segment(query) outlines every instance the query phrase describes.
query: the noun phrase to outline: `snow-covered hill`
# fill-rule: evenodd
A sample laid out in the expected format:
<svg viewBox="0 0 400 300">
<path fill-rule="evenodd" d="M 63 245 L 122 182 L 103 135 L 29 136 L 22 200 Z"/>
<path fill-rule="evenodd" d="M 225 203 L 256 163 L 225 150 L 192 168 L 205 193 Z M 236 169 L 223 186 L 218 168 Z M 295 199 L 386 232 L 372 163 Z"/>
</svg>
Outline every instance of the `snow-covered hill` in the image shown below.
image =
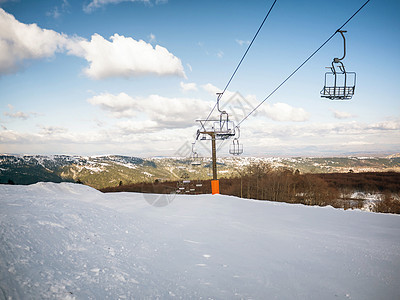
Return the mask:
<svg viewBox="0 0 400 300">
<path fill-rule="evenodd" d="M 0 185 L 0 299 L 45 299 L 49 298 L 70 299 L 167 299 L 171 298 L 198 299 L 400 299 L 400 216 L 297 205 L 247 200 L 227 196 L 211 195 L 188 196 L 178 195 L 173 199 L 167 196 L 147 195 L 133 193 L 103 194 L 89 187 L 70 183 L 39 183 L 31 186 L 16 186 Z"/>
</svg>

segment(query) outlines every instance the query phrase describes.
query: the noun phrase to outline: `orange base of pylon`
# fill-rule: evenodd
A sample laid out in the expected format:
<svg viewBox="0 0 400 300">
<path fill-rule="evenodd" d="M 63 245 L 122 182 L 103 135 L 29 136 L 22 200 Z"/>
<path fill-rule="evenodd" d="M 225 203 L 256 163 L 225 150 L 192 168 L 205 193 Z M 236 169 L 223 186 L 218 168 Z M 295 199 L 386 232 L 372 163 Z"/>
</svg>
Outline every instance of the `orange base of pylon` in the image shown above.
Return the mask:
<svg viewBox="0 0 400 300">
<path fill-rule="evenodd" d="M 214 194 L 218 194 L 220 193 L 219 188 L 219 180 L 211 180 L 211 184 L 212 192 L 213 196 Z"/>
</svg>

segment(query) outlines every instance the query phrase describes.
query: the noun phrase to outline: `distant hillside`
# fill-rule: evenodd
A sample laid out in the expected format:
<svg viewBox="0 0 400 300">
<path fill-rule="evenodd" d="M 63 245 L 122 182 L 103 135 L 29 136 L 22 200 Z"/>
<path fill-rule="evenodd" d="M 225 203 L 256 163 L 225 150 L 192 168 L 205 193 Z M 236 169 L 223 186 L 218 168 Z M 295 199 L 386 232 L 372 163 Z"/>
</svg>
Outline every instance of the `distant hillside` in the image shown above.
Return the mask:
<svg viewBox="0 0 400 300">
<path fill-rule="evenodd" d="M 99 189 L 107 187 L 140 182 L 152 182 L 156 180 L 209 179 L 211 175 L 211 158 L 201 158 L 196 161 L 186 158 L 153 158 L 145 159 L 134 157 L 114 155 L 88 157 L 59 155 L 48 156 L 36 155 L 0 155 L 0 183 L 13 182 L 17 184 L 30 184 L 42 181 L 46 182 L 77 181 Z M 390 171 L 400 172 L 400 158 L 397 154 L 386 158 L 364 157 L 303 158 L 266 158 L 232 157 L 218 159 L 218 169 L 219 177 L 234 177 L 238 175 L 237 169 L 255 162 L 264 162 L 276 167 L 282 167 L 294 170 L 298 169 L 302 173 L 306 173 L 365 172 Z"/>
</svg>

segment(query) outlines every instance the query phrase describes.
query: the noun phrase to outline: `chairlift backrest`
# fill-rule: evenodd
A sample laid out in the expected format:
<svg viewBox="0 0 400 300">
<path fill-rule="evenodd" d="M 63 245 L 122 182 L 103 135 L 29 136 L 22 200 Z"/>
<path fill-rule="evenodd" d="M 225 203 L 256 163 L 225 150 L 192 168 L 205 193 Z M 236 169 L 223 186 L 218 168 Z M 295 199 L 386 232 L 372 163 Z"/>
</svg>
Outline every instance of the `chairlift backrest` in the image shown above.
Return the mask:
<svg viewBox="0 0 400 300">
<path fill-rule="evenodd" d="M 356 79 L 356 72 L 347 72 L 343 67 L 343 71 L 338 72 L 335 68 L 333 71 L 325 73 L 325 79 L 324 86 L 320 93 L 322 98 L 327 98 L 331 100 L 350 100 L 355 93 Z"/>
</svg>

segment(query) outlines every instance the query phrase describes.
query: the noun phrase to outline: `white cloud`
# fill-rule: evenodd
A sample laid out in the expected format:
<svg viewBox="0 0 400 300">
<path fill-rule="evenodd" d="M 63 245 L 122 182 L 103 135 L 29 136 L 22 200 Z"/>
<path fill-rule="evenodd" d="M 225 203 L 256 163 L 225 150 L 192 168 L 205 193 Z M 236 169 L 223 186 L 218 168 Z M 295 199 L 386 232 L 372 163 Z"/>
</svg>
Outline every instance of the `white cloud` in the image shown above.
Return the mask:
<svg viewBox="0 0 400 300">
<path fill-rule="evenodd" d="M 149 36 L 149 43 L 153 43 L 156 42 L 156 37 L 152 32 Z"/>
<path fill-rule="evenodd" d="M 220 50 L 219 50 L 217 54 L 218 57 L 221 58 L 224 56 L 224 52 Z"/>
<path fill-rule="evenodd" d="M 66 35 L 60 34 L 51 30 L 42 29 L 35 24 L 31 24 L 27 25 L 19 22 L 12 15 L 7 13 L 2 9 L 0 7 L 0 74 L 5 74 L 14 72 L 21 67 L 22 61 L 32 59 L 39 59 L 52 56 L 57 52 L 62 52 L 64 48 L 69 42 Z"/>
<path fill-rule="evenodd" d="M 219 92 L 222 92 L 222 90 L 210 83 L 206 83 L 208 84 L 202 85 L 202 88 L 209 93 L 213 95 L 214 95 Z"/>
<path fill-rule="evenodd" d="M 25 113 L 19 111 L 19 112 L 12 113 L 10 112 L 4 112 L 4 115 L 12 118 L 16 118 L 25 120 L 28 119 L 29 115 Z"/>
<path fill-rule="evenodd" d="M 400 121 L 385 121 L 378 123 L 381 126 L 374 126 L 377 124 L 366 124 L 353 121 L 349 122 L 333 123 L 312 123 L 282 124 L 258 120 L 250 120 L 241 126 L 241 137 L 245 140 L 244 144 L 251 145 L 252 150 L 261 154 L 270 153 L 274 151 L 280 155 L 286 154 L 295 155 L 301 154 L 306 155 L 324 154 L 341 153 L 363 151 L 392 151 L 398 148 L 400 144 L 399 134 L 400 126 Z"/>
<path fill-rule="evenodd" d="M 354 117 L 353 115 L 347 112 L 332 110 L 333 113 L 335 118 L 338 119 L 348 119 Z"/>
<path fill-rule="evenodd" d="M 124 136 L 129 135 L 143 133 L 147 133 L 152 132 L 158 130 L 158 126 L 157 122 L 150 120 L 137 121 L 135 120 L 126 120 L 128 121 L 124 121 L 117 123 L 117 127 L 119 132 Z"/>
<path fill-rule="evenodd" d="M 59 13 L 59 9 L 58 7 L 54 7 L 54 8 L 46 13 L 46 16 L 53 17 L 54 19 L 58 19 L 61 15 L 60 11 Z"/>
<path fill-rule="evenodd" d="M 203 113 L 209 110 L 209 104 L 199 99 L 177 98 L 168 98 L 156 95 L 151 95 L 144 101 L 144 110 L 148 113 L 152 120 L 156 121 L 164 128 L 183 128 L 192 126 L 197 123 L 194 121 Z"/>
<path fill-rule="evenodd" d="M 123 2 L 141 2 L 145 3 L 150 4 L 150 1 L 148 0 L 92 0 L 89 4 L 85 5 L 84 5 L 83 9 L 86 13 L 90 13 L 94 10 L 109 4 L 117 4 Z"/>
<path fill-rule="evenodd" d="M 52 30 L 42 29 L 35 24 L 26 25 L 20 22 L 0 8 L 0 74 L 5 74 L 17 71 L 22 65 L 23 61 L 31 59 L 38 59 L 52 56 L 57 52 L 63 52 L 84 58 L 89 62 L 89 67 L 84 70 L 85 74 L 94 79 L 100 79 L 112 77 L 126 77 L 148 75 L 166 76 L 171 75 L 185 77 L 184 70 L 180 59 L 176 57 L 165 48 L 158 45 L 154 46 L 141 40 L 137 41 L 130 37 L 126 37 L 114 34 L 109 41 L 97 34 L 93 34 L 90 41 L 77 36 L 71 37 L 56 32 Z"/>
<path fill-rule="evenodd" d="M 224 90 L 217 87 L 210 83 L 208 83 L 206 84 L 201 86 L 203 90 L 204 90 L 207 92 L 216 99 L 217 95 L 215 94 L 220 93 Z M 231 98 L 231 97 L 235 96 L 236 93 L 226 90 L 224 93 L 223 97 L 220 99 L 227 100 Z"/>
<path fill-rule="evenodd" d="M 170 127 L 164 126 L 154 118 L 143 120 L 135 118 L 133 119 L 122 119 L 115 124 L 93 131 L 86 130 L 72 131 L 70 129 L 57 126 L 40 126 L 38 131 L 31 129 L 26 132 L 20 132 L 7 129 L 0 130 L 0 153 L 38 153 L 42 154 L 67 153 L 87 155 L 110 153 L 115 153 L 144 156 L 157 155 L 183 155 L 190 153 L 190 148 L 197 126 L 177 127 Z M 241 127 L 241 141 L 244 145 L 246 155 L 322 155 L 343 154 L 347 152 L 365 151 L 374 152 L 380 151 L 389 152 L 398 152 L 400 144 L 400 120 L 388 120 L 376 123 L 366 124 L 356 122 L 326 123 L 304 123 L 286 124 L 271 122 L 264 119 L 254 118 L 247 121 Z M 220 154 L 227 153 L 229 142 L 221 150 Z M 178 151 L 186 143 L 189 148 Z M 149 97 L 140 99 L 146 101 Z M 206 146 L 209 150 L 208 141 Z"/>
<path fill-rule="evenodd" d="M 46 13 L 46 16 L 53 17 L 54 19 L 58 19 L 63 13 L 68 12 L 68 9 L 70 5 L 68 1 L 69 0 L 63 0 L 60 6 L 56 6 L 54 7 Z"/>
<path fill-rule="evenodd" d="M 13 105 L 9 104 L 7 106 L 9 107 L 10 111 L 8 112 L 4 112 L 3 115 L 8 117 L 10 118 L 26 120 L 31 116 L 37 116 L 38 114 L 33 112 L 27 113 L 22 112 L 20 111 L 14 112 L 14 108 Z"/>
<path fill-rule="evenodd" d="M 198 90 L 197 87 L 196 83 L 188 83 L 180 82 L 180 86 L 181 88 L 184 92 L 189 91 L 196 91 Z"/>
<path fill-rule="evenodd" d="M 102 79 L 112 77 L 126 77 L 146 75 L 152 74 L 161 76 L 172 75 L 185 77 L 181 60 L 172 54 L 164 47 L 157 45 L 153 48 L 151 44 L 147 43 L 142 40 L 137 41 L 130 37 L 126 37 L 115 34 L 110 37 L 111 42 L 97 34 L 93 34 L 90 41 L 84 40 L 78 42 L 80 49 L 75 49 L 70 53 L 83 57 L 90 63 L 89 67 L 84 70 L 85 74 L 94 79 Z"/>
<path fill-rule="evenodd" d="M 284 103 L 275 103 L 273 104 L 265 103 L 257 110 L 269 118 L 275 121 L 284 121 L 303 122 L 309 120 L 309 113 L 302 108 L 297 108 L 293 107 L 288 104 Z"/>
<path fill-rule="evenodd" d="M 385 121 L 372 124 L 367 127 L 367 129 L 380 130 L 399 130 L 400 128 L 400 120 L 393 120 L 391 121 Z"/>
<path fill-rule="evenodd" d="M 103 110 L 111 113 L 114 118 L 130 118 L 140 116 L 136 121 L 140 123 L 149 122 L 151 130 L 170 128 L 186 128 L 194 125 L 196 120 L 200 114 L 209 110 L 209 103 L 203 101 L 198 99 L 182 98 L 168 98 L 157 95 L 153 95 L 143 98 L 134 98 L 124 93 L 116 95 L 105 93 L 88 99 L 87 101 L 93 105 L 98 106 Z"/>
<path fill-rule="evenodd" d="M 275 103 L 273 104 L 265 103 L 258 108 L 254 114 L 263 115 L 275 121 L 282 121 L 303 122 L 308 120 L 311 115 L 302 108 L 297 108 L 293 107 L 288 104 L 284 103 Z M 231 113 L 235 115 L 239 113 L 234 111 L 234 107 L 232 108 L 230 104 L 230 100 L 235 100 L 236 104 L 233 106 L 237 106 L 237 110 L 243 115 L 240 120 L 248 113 L 260 103 L 254 95 L 248 95 L 242 99 L 243 97 L 239 94 L 226 90 L 224 94 L 223 98 L 221 98 L 221 108 L 226 106 L 231 109 Z M 218 93 L 223 91 L 222 90 L 210 83 L 201 86 L 204 90 L 215 96 L 217 92 Z"/>
<path fill-rule="evenodd" d="M 217 87 L 210 83 L 208 83 L 206 84 L 201 86 L 203 90 L 207 92 L 216 99 L 217 95 L 215 94 L 220 93 L 224 90 Z M 235 93 L 228 90 L 226 90 L 223 96 L 223 99 L 226 100 L 230 98 L 235 95 Z"/>
<path fill-rule="evenodd" d="M 51 136 L 56 135 L 54 136 L 59 136 L 68 132 L 68 129 L 62 127 L 54 126 L 40 126 L 42 130 L 40 133 L 42 135 L 47 136 Z"/>
<path fill-rule="evenodd" d="M 90 13 L 95 10 L 99 8 L 103 7 L 109 4 L 117 4 L 123 2 L 141 2 L 152 6 L 153 4 L 152 0 L 92 0 L 86 5 L 84 5 L 83 9 L 86 13 Z M 167 0 L 155 0 L 154 2 L 157 5 L 161 4 L 165 4 L 169 1 Z"/>
<path fill-rule="evenodd" d="M 249 45 L 250 43 L 250 41 L 246 41 L 237 39 L 235 41 L 241 46 L 243 46 L 245 44 Z"/>
<path fill-rule="evenodd" d="M 119 118 L 128 117 L 132 117 L 136 116 L 137 112 L 141 110 L 136 100 L 125 93 L 121 93 L 117 95 L 107 93 L 103 93 L 88 99 L 89 103 L 96 106 L 100 106 L 101 109 L 111 112 L 114 117 Z"/>
</svg>

